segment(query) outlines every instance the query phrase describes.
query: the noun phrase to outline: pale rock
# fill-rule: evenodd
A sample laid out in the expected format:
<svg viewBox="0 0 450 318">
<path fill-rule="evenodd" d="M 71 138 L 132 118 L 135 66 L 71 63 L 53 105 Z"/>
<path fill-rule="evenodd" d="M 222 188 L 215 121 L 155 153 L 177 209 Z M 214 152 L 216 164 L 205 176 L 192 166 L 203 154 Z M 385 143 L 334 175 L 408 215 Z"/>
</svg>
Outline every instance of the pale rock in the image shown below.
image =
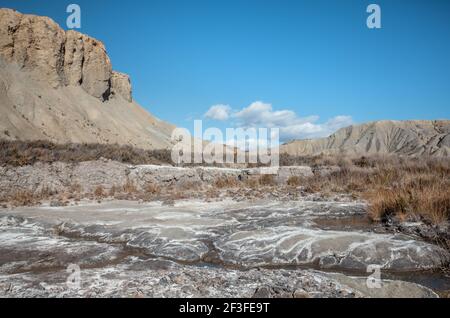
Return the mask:
<svg viewBox="0 0 450 318">
<path fill-rule="evenodd" d="M 15 63 L 25 70 L 33 72 L 35 78 L 47 82 L 54 88 L 64 85 L 80 85 L 87 93 L 103 101 L 108 100 L 111 94 L 112 66 L 103 44 L 97 40 L 72 30 L 66 32 L 50 18 L 32 15 L 23 15 L 11 9 L 0 9 L 0 55 L 7 63 Z"/>
<path fill-rule="evenodd" d="M 111 82 L 112 92 L 121 96 L 128 102 L 132 102 L 132 91 L 131 82 L 129 76 L 126 74 L 121 73 L 114 71 L 113 72 Z"/>
<path fill-rule="evenodd" d="M 0 9 L 0 54 L 9 62 L 15 62 L 22 68 L 29 70 L 34 70 L 41 78 L 46 80 L 52 87 L 57 87 L 61 84 L 62 70 L 64 59 L 63 55 L 65 40 L 65 33 L 52 19 L 45 17 L 39 17 L 31 15 L 22 15 L 10 9 Z"/>
<path fill-rule="evenodd" d="M 84 36 L 84 60 L 82 72 L 83 79 L 82 80 L 82 86 L 88 93 L 97 98 L 104 100 L 109 99 L 111 92 L 111 85 L 112 69 L 110 60 L 102 43 L 89 37 Z"/>
</svg>

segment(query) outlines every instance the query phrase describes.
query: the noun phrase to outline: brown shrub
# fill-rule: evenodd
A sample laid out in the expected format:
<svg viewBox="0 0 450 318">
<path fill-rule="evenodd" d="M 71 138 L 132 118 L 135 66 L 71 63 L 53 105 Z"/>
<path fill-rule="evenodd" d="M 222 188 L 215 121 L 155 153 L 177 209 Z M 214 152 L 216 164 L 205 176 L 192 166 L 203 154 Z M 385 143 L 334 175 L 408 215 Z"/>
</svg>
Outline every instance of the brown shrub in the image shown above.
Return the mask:
<svg viewBox="0 0 450 318">
<path fill-rule="evenodd" d="M 441 223 L 448 220 L 450 216 L 450 190 L 432 186 L 423 188 L 399 187 L 388 189 L 381 188 L 370 191 L 366 194 L 369 204 L 369 216 L 375 220 L 382 220 L 387 217 L 396 215 L 401 218 L 406 215 L 419 216 L 435 224 Z"/>
<path fill-rule="evenodd" d="M 210 188 L 212 189 L 208 189 L 205 193 L 205 198 L 210 199 L 218 197 L 220 193 L 216 188 Z"/>
<path fill-rule="evenodd" d="M 175 190 L 171 192 L 171 197 L 170 195 L 171 200 L 181 200 L 186 199 L 190 197 L 189 194 L 184 191 L 181 191 Z"/>
<path fill-rule="evenodd" d="M 97 186 L 94 192 L 95 197 L 97 198 L 101 198 L 105 197 L 105 191 L 103 186 L 99 185 L 100 186 Z"/>
<path fill-rule="evenodd" d="M 401 218 L 402 214 L 419 216 L 433 223 L 440 223 L 450 219 L 450 172 L 448 160 L 444 159 L 438 161 L 432 159 L 421 161 L 411 160 L 411 161 L 385 165 L 381 168 L 377 169 L 370 181 L 367 185 L 370 190 L 365 190 L 365 195 L 369 202 L 370 206 L 370 215 L 376 219 L 379 219 L 389 215 L 399 215 Z"/>
<path fill-rule="evenodd" d="M 417 209 L 422 216 L 424 216 L 432 222 L 436 224 L 442 223 L 450 219 L 450 191 L 448 187 L 446 190 L 442 189 L 438 190 L 432 189 L 422 192 L 420 198 L 417 203 Z"/>
<path fill-rule="evenodd" d="M 367 157 L 363 156 L 362 157 L 355 159 L 353 159 L 353 163 L 355 166 L 364 168 L 371 167 L 370 163 Z"/>
<path fill-rule="evenodd" d="M 294 187 L 297 187 L 301 185 L 302 183 L 302 181 L 300 177 L 298 176 L 291 176 L 287 181 L 287 185 Z"/>
<path fill-rule="evenodd" d="M 260 184 L 258 179 L 254 177 L 250 177 L 246 179 L 244 183 L 244 186 L 249 188 L 254 189 L 258 188 Z"/>
<path fill-rule="evenodd" d="M 220 177 L 222 178 L 218 178 L 215 182 L 215 186 L 218 188 L 233 188 L 238 187 L 241 183 L 239 180 L 233 177 Z"/>
<path fill-rule="evenodd" d="M 123 186 L 123 191 L 128 194 L 138 193 L 137 188 L 134 183 L 130 180 L 128 179 L 126 183 Z"/>
<path fill-rule="evenodd" d="M 153 183 L 147 183 L 144 187 L 144 191 L 149 194 L 160 194 L 161 192 L 161 188 Z"/>
<path fill-rule="evenodd" d="M 179 190 L 186 192 L 192 191 L 190 193 L 199 191 L 201 188 L 201 182 L 191 181 L 183 181 L 185 182 L 180 182 L 176 184 L 176 189 Z"/>
<path fill-rule="evenodd" d="M 394 191 L 381 188 L 377 189 L 369 192 L 365 195 L 369 202 L 369 217 L 377 221 L 383 220 L 385 218 L 391 216 L 395 214 L 406 214 L 408 211 L 408 203 L 409 199 L 406 193 L 402 192 L 394 192 Z"/>
<path fill-rule="evenodd" d="M 11 195 L 10 200 L 14 206 L 31 206 L 36 204 L 38 200 L 38 199 L 33 193 L 33 192 L 26 190 L 18 190 L 20 191 L 16 191 Z"/>
<path fill-rule="evenodd" d="M 259 180 L 260 185 L 265 186 L 272 186 L 276 185 L 276 183 L 275 179 L 273 175 L 265 174 L 267 175 L 262 175 Z"/>
</svg>

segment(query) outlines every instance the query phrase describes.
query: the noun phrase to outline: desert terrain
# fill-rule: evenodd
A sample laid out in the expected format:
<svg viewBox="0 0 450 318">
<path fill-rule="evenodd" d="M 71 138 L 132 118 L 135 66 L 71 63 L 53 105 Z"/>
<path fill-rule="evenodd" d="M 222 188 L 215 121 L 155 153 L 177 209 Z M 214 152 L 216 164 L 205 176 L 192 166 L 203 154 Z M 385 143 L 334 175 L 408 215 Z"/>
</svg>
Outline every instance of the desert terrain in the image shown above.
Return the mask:
<svg viewBox="0 0 450 318">
<path fill-rule="evenodd" d="M 266 174 L 264 165 L 178 165 L 171 161 L 171 133 L 175 126 L 157 119 L 134 101 L 129 76 L 113 70 L 104 46 L 100 41 L 74 31 L 65 31 L 49 18 L 23 14 L 7 9 L 0 10 L 0 297 L 256 297 L 260 298 L 369 297 L 448 297 L 450 290 L 450 120 L 382 121 L 344 128 L 324 139 L 292 141 L 281 146 L 280 166 L 274 174 Z M 75 272 L 79 285 L 72 281 Z"/>
</svg>

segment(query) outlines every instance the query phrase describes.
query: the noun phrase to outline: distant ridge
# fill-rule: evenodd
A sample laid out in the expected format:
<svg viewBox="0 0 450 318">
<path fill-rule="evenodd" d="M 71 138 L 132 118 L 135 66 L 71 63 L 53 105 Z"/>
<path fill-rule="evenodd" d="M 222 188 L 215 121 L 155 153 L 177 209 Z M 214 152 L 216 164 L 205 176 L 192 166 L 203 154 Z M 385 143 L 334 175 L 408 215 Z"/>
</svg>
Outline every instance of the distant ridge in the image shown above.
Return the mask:
<svg viewBox="0 0 450 318">
<path fill-rule="evenodd" d="M 133 101 L 131 83 L 127 75 L 112 70 L 112 66 L 104 46 L 100 41 L 72 30 L 65 31 L 50 18 L 31 15 L 25 15 L 10 9 L 0 9 L 0 139 L 17 140 L 32 140 L 43 139 L 58 143 L 95 143 L 129 145 L 145 149 L 165 149 L 171 146 L 171 133 L 175 127 L 154 117 Z"/>
<path fill-rule="evenodd" d="M 450 155 L 450 120 L 439 120 L 433 121 L 415 120 L 413 121 L 380 121 L 357 125 L 352 126 L 338 130 L 337 132 L 326 138 L 311 140 L 295 140 L 281 146 L 280 152 L 299 156 L 326 154 L 365 155 L 376 154 L 393 154 L 413 156 L 425 155 L 446 157 Z"/>
</svg>

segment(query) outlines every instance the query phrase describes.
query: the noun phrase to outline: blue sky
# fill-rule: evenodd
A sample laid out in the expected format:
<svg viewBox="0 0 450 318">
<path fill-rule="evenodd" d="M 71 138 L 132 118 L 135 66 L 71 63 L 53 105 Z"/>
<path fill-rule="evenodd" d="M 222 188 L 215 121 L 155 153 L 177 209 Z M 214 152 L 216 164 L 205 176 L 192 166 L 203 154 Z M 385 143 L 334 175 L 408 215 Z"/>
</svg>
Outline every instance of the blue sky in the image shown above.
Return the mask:
<svg viewBox="0 0 450 318">
<path fill-rule="evenodd" d="M 284 125 L 287 138 L 297 137 L 302 138 L 327 134 L 331 130 L 351 122 L 357 123 L 385 119 L 449 119 L 450 109 L 450 1 L 444 0 L 311 0 L 307 1 L 267 0 L 130 0 L 126 1 L 42 0 L 0 0 L 0 6 L 17 9 L 22 12 L 49 16 L 65 28 L 66 6 L 71 3 L 80 4 L 82 11 L 82 32 L 97 38 L 105 43 L 115 70 L 127 73 L 132 77 L 135 100 L 155 115 L 176 125 L 192 128 L 192 119 L 206 119 L 204 115 L 212 105 L 222 105 L 228 116 L 209 116 L 223 120 L 207 119 L 207 124 L 222 127 L 236 125 Z M 382 30 L 371 30 L 366 27 L 366 7 L 371 3 L 379 4 L 382 11 Z"/>
</svg>

